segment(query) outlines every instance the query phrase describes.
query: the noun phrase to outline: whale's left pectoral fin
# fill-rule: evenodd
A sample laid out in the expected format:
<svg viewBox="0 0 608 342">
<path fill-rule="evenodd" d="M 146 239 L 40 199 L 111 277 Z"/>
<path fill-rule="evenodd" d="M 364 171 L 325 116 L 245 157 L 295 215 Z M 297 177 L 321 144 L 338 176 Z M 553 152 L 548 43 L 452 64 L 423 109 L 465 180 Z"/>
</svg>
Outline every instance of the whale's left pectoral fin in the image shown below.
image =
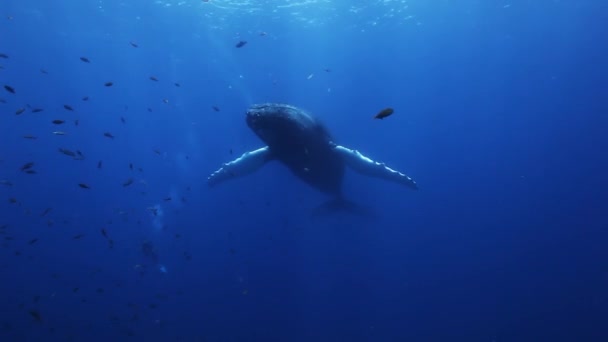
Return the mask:
<svg viewBox="0 0 608 342">
<path fill-rule="evenodd" d="M 350 149 L 339 145 L 335 145 L 334 149 L 343 159 L 348 167 L 361 174 L 391 181 L 405 185 L 413 189 L 418 189 L 416 182 L 408 176 L 387 166 L 383 163 L 379 163 L 361 154 L 359 151 Z"/>
<path fill-rule="evenodd" d="M 267 146 L 253 151 L 247 152 L 238 158 L 234 160 L 224 164 L 221 168 L 214 172 L 208 177 L 207 182 L 209 186 L 212 186 L 230 179 L 238 178 L 253 173 L 259 169 L 268 161 L 272 159 L 272 153 Z"/>
</svg>

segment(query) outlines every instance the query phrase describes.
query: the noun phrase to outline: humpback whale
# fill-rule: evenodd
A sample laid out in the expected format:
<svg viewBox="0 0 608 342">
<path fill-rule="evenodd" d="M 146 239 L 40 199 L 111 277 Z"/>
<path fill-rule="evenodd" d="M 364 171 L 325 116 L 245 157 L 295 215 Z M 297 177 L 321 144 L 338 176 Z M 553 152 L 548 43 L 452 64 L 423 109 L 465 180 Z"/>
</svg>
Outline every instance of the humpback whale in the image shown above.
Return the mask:
<svg viewBox="0 0 608 342">
<path fill-rule="evenodd" d="M 248 127 L 267 145 L 258 149 L 246 152 L 235 160 L 226 163 L 208 177 L 208 185 L 213 186 L 225 181 L 254 173 L 270 161 L 279 161 L 289 168 L 296 176 L 311 186 L 334 197 L 335 201 L 330 207 L 335 208 L 337 203 L 347 204 L 342 195 L 342 181 L 347 167 L 361 174 L 386 180 L 400 184 L 412 189 L 418 189 L 416 182 L 408 176 L 381 163 L 375 161 L 355 150 L 336 144 L 327 129 L 314 117 L 302 109 L 288 104 L 265 103 L 252 105 L 246 112 L 246 122 Z"/>
</svg>

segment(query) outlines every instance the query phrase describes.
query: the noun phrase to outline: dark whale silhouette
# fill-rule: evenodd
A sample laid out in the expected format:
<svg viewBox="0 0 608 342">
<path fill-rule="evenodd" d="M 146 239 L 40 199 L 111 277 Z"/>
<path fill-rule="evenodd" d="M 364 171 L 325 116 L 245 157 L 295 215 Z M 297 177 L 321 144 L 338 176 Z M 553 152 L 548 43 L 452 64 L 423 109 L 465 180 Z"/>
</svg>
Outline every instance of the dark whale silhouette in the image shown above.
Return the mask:
<svg viewBox="0 0 608 342">
<path fill-rule="evenodd" d="M 331 136 L 325 127 L 317 120 L 302 110 L 292 106 L 280 104 L 262 104 L 251 106 L 247 112 L 246 117 L 247 124 L 256 135 L 267 144 L 272 158 L 283 163 L 298 177 L 310 185 L 325 193 L 336 196 L 341 196 L 341 187 L 345 169 L 345 161 L 341 158 L 337 158 Z"/>
<path fill-rule="evenodd" d="M 246 122 L 249 127 L 267 146 L 244 154 L 235 160 L 225 164 L 209 176 L 208 185 L 214 185 L 223 181 L 243 176 L 254 172 L 263 166 L 267 161 L 276 160 L 284 164 L 298 177 L 311 186 L 334 197 L 334 201 L 325 205 L 332 210 L 353 208 L 354 204 L 342 199 L 342 184 L 346 167 L 365 175 L 376 177 L 403 184 L 412 189 L 418 189 L 417 184 L 408 176 L 370 159 L 359 152 L 336 144 L 327 129 L 315 118 L 300 108 L 285 104 L 267 103 L 253 105 L 246 111 Z"/>
</svg>

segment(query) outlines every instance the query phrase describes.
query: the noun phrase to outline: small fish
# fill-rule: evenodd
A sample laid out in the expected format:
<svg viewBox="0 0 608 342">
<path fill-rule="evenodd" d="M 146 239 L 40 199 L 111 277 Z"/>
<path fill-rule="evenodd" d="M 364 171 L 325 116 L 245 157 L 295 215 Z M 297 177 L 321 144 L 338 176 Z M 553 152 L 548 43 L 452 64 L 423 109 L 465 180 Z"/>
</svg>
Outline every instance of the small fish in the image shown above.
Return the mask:
<svg viewBox="0 0 608 342">
<path fill-rule="evenodd" d="M 104 229 L 106 228 L 102 228 L 101 231 L 102 236 L 107 239 L 108 237 L 107 231 Z"/>
<path fill-rule="evenodd" d="M 247 41 L 242 40 L 238 42 L 235 46 L 236 48 L 240 48 L 246 45 L 247 43 Z"/>
<path fill-rule="evenodd" d="M 148 112 L 152 112 L 153 111 L 152 108 L 148 107 L 147 110 Z"/>
<path fill-rule="evenodd" d="M 168 104 L 169 102 L 169 100 L 165 98 L 162 100 L 165 104 Z"/>
<path fill-rule="evenodd" d="M 181 87 L 180 83 L 177 83 L 177 82 L 173 84 L 177 87 Z"/>
<path fill-rule="evenodd" d="M 76 293 L 80 290 L 78 289 L 80 288 L 77 287 L 73 288 L 72 292 L 75 293 Z"/>
<path fill-rule="evenodd" d="M 33 113 L 38 113 L 43 111 L 45 109 L 39 108 L 34 108 L 30 111 Z"/>
<path fill-rule="evenodd" d="M 131 178 L 130 178 L 121 185 L 124 187 L 126 187 L 132 184 L 135 181 Z"/>
<path fill-rule="evenodd" d="M 40 72 L 43 74 L 49 74 L 47 73 L 49 72 L 44 69 L 40 69 Z"/>
<path fill-rule="evenodd" d="M 81 188 L 86 189 L 90 189 L 90 186 L 88 184 L 84 183 L 80 183 L 77 185 Z"/>
<path fill-rule="evenodd" d="M 6 104 L 7 102 L 5 99 L 1 98 L 0 99 L 0 103 Z"/>
<path fill-rule="evenodd" d="M 37 138 L 36 136 L 30 135 L 24 135 L 23 138 L 32 140 L 36 140 Z"/>
<path fill-rule="evenodd" d="M 52 210 L 52 208 L 48 207 L 50 208 L 46 208 L 40 215 L 40 217 L 43 217 L 50 213 Z"/>
<path fill-rule="evenodd" d="M 35 239 L 31 239 L 28 243 L 28 244 L 32 245 L 38 241 L 38 238 L 33 238 Z"/>
<path fill-rule="evenodd" d="M 19 169 L 22 171 L 28 170 L 32 168 L 34 166 L 34 162 L 29 162 L 25 164 Z"/>
<path fill-rule="evenodd" d="M 86 235 L 83 234 L 78 234 L 76 235 L 72 238 L 76 240 L 79 239 L 80 239 Z"/>
<path fill-rule="evenodd" d="M 57 120 L 53 120 L 52 123 L 56 125 L 59 125 L 65 123 L 65 121 L 63 120 L 55 119 Z"/>
<path fill-rule="evenodd" d="M 7 54 L 1 53 L 0 54 L 0 58 L 8 59 L 9 57 Z"/>
<path fill-rule="evenodd" d="M 216 112 L 220 112 L 220 108 L 216 106 L 212 106 L 212 109 Z"/>
<path fill-rule="evenodd" d="M 327 68 L 323 69 L 323 70 L 328 73 L 332 71 L 330 70 L 332 69 Z"/>
<path fill-rule="evenodd" d="M 110 87 L 113 86 L 113 82 L 108 82 L 104 83 L 105 88 L 106 87 Z"/>
<path fill-rule="evenodd" d="M 99 169 L 103 168 L 102 167 L 103 162 L 101 159 L 99 162 L 98 160 L 97 167 Z"/>
<path fill-rule="evenodd" d="M 158 79 L 154 76 L 150 76 L 149 79 L 153 81 L 158 82 Z"/>
<path fill-rule="evenodd" d="M 162 200 L 166 201 L 170 201 L 173 199 L 171 197 L 167 197 Z"/>
<path fill-rule="evenodd" d="M 70 107 L 72 106 L 65 104 L 67 105 L 62 106 L 65 107 L 63 108 L 69 111 L 74 111 L 73 107 Z"/>
<path fill-rule="evenodd" d="M 77 126 L 79 125 L 79 120 L 77 119 L 75 120 L 74 121 L 74 125 Z"/>
<path fill-rule="evenodd" d="M 120 118 L 120 119 L 123 124 L 127 123 L 126 122 L 125 118 L 123 117 Z"/>
<path fill-rule="evenodd" d="M 161 155 L 161 151 L 157 149 L 152 150 L 158 155 Z"/>
<path fill-rule="evenodd" d="M 11 181 L 5 180 L 0 180 L 0 185 L 11 186 L 13 186 L 13 183 Z"/>
<path fill-rule="evenodd" d="M 16 93 L 14 88 L 8 85 L 4 85 L 4 89 L 8 92 L 14 94 Z"/>
<path fill-rule="evenodd" d="M 15 115 L 19 115 L 23 113 L 24 111 L 25 113 L 25 108 L 19 108 L 15 113 Z"/>
<path fill-rule="evenodd" d="M 80 57 L 80 59 L 81 61 L 86 63 L 90 63 L 90 60 L 86 57 Z"/>
<path fill-rule="evenodd" d="M 76 157 L 76 153 L 72 151 L 67 149 L 59 148 L 58 151 L 63 154 L 68 156 L 75 157 Z"/>
<path fill-rule="evenodd" d="M 133 47 L 138 48 L 138 44 L 132 41 L 131 40 L 130 45 Z"/>
<path fill-rule="evenodd" d="M 66 135 L 66 133 L 62 131 L 55 131 L 53 132 L 52 133 L 52 134 L 57 135 Z"/>
<path fill-rule="evenodd" d="M 267 36 L 267 32 L 266 32 L 263 31 L 259 33 L 259 36 Z"/>
<path fill-rule="evenodd" d="M 148 210 L 155 216 L 159 215 L 158 214 L 158 209 L 154 207 L 148 207 L 147 210 Z"/>
<path fill-rule="evenodd" d="M 111 133 L 107 132 L 106 131 L 103 135 L 108 138 L 113 139 L 115 138 Z"/>
<path fill-rule="evenodd" d="M 26 170 L 25 173 L 28 174 L 37 174 L 37 171 L 30 169 L 31 170 Z"/>
<path fill-rule="evenodd" d="M 11 204 L 17 204 L 18 202 L 19 201 L 15 198 L 11 197 L 12 198 L 9 198 L 8 202 Z"/>
<path fill-rule="evenodd" d="M 129 163 L 129 167 L 132 172 L 133 169 L 133 164 L 131 163 Z"/>
<path fill-rule="evenodd" d="M 85 159 L 85 157 L 81 151 L 77 150 L 76 151 L 77 157 L 76 157 L 73 159 L 81 160 Z"/>
<path fill-rule="evenodd" d="M 84 96 L 82 99 L 82 101 L 88 101 L 89 99 L 89 97 L 88 96 Z"/>
<path fill-rule="evenodd" d="M 32 318 L 36 321 L 40 323 L 42 322 L 42 317 L 40 313 L 36 310 L 30 310 L 29 313 Z"/>
<path fill-rule="evenodd" d="M 383 119 L 393 114 L 394 110 L 393 109 L 389 107 L 390 108 L 386 108 L 377 113 L 374 117 L 376 119 Z"/>
</svg>

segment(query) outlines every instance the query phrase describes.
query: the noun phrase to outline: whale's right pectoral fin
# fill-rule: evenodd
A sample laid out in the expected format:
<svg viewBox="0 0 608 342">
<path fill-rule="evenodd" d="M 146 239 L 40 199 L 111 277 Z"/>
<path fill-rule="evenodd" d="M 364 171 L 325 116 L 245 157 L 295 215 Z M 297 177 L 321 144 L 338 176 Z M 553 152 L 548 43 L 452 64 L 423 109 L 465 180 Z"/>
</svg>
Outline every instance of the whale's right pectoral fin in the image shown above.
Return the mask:
<svg viewBox="0 0 608 342">
<path fill-rule="evenodd" d="M 245 153 L 238 158 L 234 160 L 224 164 L 221 168 L 214 172 L 208 177 L 207 182 L 209 186 L 213 186 L 224 181 L 241 177 L 253 173 L 259 169 L 268 161 L 272 159 L 272 154 L 267 146 L 256 150 Z"/>
</svg>

